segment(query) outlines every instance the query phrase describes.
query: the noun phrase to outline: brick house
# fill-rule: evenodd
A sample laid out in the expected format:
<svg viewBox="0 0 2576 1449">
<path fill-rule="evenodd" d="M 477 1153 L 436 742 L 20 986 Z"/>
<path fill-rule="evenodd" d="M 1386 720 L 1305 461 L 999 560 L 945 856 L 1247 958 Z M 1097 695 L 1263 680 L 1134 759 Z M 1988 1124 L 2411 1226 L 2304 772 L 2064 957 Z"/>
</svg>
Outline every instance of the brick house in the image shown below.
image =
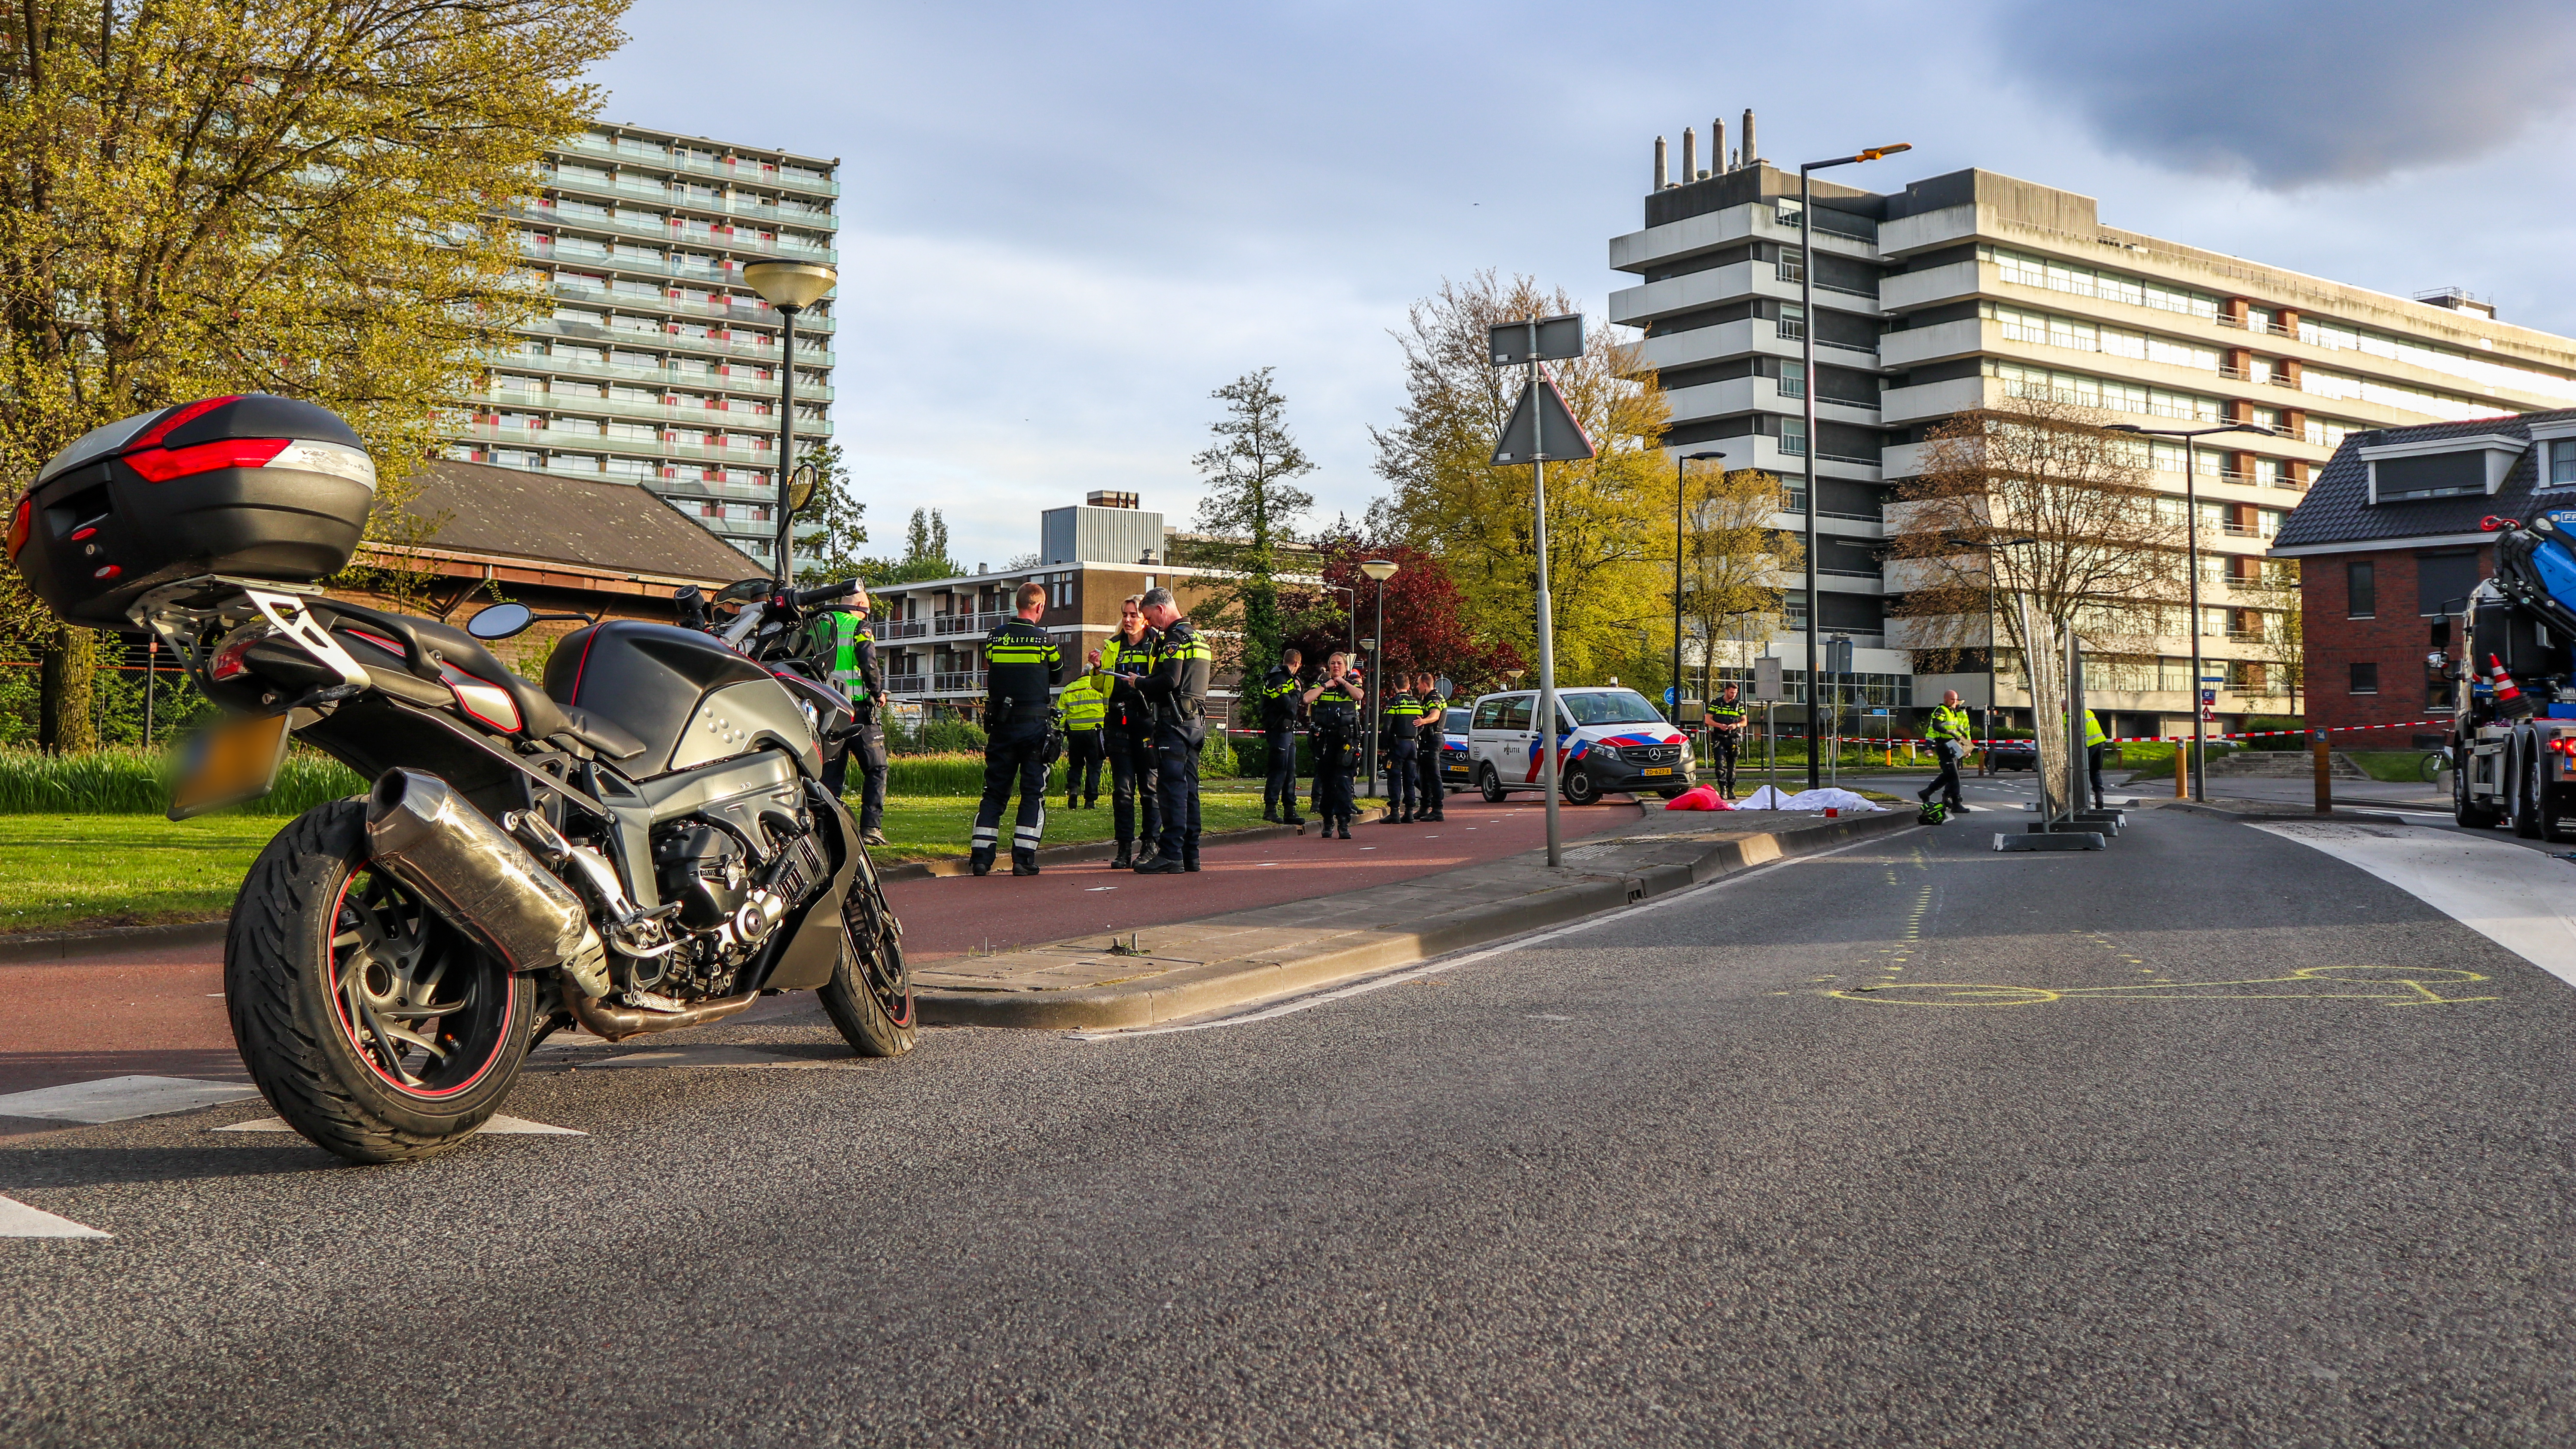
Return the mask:
<svg viewBox="0 0 2576 1449">
<path fill-rule="evenodd" d="M 2431 676 L 2424 664 L 2430 649 L 2453 646 L 2460 603 L 2495 567 L 2488 517 L 2524 518 L 2553 506 L 2576 506 L 2576 409 L 2352 433 L 2281 528 L 2270 555 L 2300 561 L 2310 725 L 2342 730 L 2426 719 L 2452 708 L 2451 685 Z M 2404 747 L 2414 736 L 2440 734 L 2438 726 L 2417 725 L 2376 734 L 2341 736 L 2339 743 Z"/>
</svg>

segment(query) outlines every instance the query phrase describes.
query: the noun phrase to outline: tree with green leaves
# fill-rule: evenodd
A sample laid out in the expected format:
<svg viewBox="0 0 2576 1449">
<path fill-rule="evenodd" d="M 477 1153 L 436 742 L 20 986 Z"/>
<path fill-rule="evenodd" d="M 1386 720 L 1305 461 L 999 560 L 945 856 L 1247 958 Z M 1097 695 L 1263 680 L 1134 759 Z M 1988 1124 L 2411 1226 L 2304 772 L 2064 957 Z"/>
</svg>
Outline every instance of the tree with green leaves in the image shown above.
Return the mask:
<svg viewBox="0 0 2576 1449">
<path fill-rule="evenodd" d="M 799 571 L 798 582 L 808 584 L 866 576 L 872 562 L 858 551 L 868 540 L 864 501 L 858 499 L 839 444 L 826 442 L 813 444 L 803 453 L 799 466 L 814 468 L 817 480 L 816 493 L 797 517 L 815 529 L 801 540 L 815 554 L 817 562 Z"/>
<path fill-rule="evenodd" d="M 1286 426 L 1286 399 L 1276 390 L 1271 367 L 1263 367 L 1213 391 L 1210 396 L 1226 404 L 1224 414 L 1210 426 L 1216 442 L 1192 458 L 1207 486 L 1195 523 L 1205 537 L 1189 541 L 1189 561 L 1231 574 L 1193 611 L 1247 678 L 1267 672 L 1282 649 L 1283 621 L 1278 578 L 1281 546 L 1295 542 L 1297 522 L 1313 507 L 1314 497 L 1292 481 L 1315 470 Z"/>
<path fill-rule="evenodd" d="M 435 444 L 440 404 L 464 395 L 483 361 L 544 299 L 517 262 L 513 236 L 484 218 L 533 194 L 544 149 L 581 126 L 601 97 L 584 72 L 619 46 L 626 0 L 295 0 L 256 6 L 189 0 L 123 6 L 25 0 L 0 15 L 0 476 L 24 478 L 73 439 L 105 422 L 204 396 L 259 390 L 313 400 L 345 416 L 370 446 L 385 485 L 379 516 L 401 500 L 404 478 Z M 10 580 L 0 581 L 0 622 L 44 658 L 46 748 L 86 748 L 94 635 L 59 627 Z"/>
<path fill-rule="evenodd" d="M 949 554 L 948 528 L 939 509 L 914 509 L 906 529 L 906 552 L 897 559 L 880 558 L 864 560 L 860 575 L 872 586 L 954 577 L 965 571 Z"/>
</svg>

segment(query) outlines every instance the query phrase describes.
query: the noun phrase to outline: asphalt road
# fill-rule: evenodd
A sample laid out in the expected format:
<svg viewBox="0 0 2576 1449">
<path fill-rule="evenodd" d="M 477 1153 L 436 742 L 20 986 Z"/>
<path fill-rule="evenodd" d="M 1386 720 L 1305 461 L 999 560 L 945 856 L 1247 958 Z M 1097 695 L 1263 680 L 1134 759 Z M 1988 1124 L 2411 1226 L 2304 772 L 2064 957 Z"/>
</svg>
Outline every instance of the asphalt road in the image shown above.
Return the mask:
<svg viewBox="0 0 2576 1449">
<path fill-rule="evenodd" d="M 2375 876 L 2282 835 L 2179 812 L 2152 812 L 2103 854 L 1997 855 L 1987 817 L 1877 838 L 1262 1019 L 1109 1038 L 934 1030 L 910 1059 L 841 1069 L 818 1026 L 796 1020 L 715 1029 L 705 1039 L 770 1042 L 815 1070 L 549 1068 L 525 1082 L 509 1110 L 589 1137 L 488 1137 L 427 1165 L 342 1169 L 291 1137 L 206 1133 L 257 1105 L 52 1135 L 0 1148 L 0 1193 L 115 1234 L 106 1241 L 0 1241 L 0 1441 L 18 1444 L 1598 1443 L 2198 1445 L 2566 1444 L 2571 1424 L 2570 987 Z"/>
</svg>

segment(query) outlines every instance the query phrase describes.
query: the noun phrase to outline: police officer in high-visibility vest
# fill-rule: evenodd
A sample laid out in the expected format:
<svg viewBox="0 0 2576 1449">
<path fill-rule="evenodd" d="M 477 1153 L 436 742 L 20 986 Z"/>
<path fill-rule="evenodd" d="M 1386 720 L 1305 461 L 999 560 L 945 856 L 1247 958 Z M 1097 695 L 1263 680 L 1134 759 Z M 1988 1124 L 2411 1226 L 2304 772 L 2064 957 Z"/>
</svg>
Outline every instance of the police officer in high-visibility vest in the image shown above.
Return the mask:
<svg viewBox="0 0 2576 1449">
<path fill-rule="evenodd" d="M 1110 867 L 1123 870 L 1135 864 L 1134 845 L 1141 834 L 1148 856 L 1156 850 L 1160 827 L 1156 770 L 1153 753 L 1151 706 L 1139 688 L 1121 676 L 1149 671 L 1156 637 L 1142 614 L 1143 595 L 1124 599 L 1120 627 L 1093 655 L 1093 666 L 1110 684 L 1103 739 L 1112 776 L 1114 837 L 1117 849 Z"/>
<path fill-rule="evenodd" d="M 1929 806 L 1935 793 L 1943 794 L 1948 809 L 1953 812 L 1966 812 L 1959 767 L 1974 736 L 1969 716 L 1961 705 L 1959 694 L 1954 690 L 1945 692 L 1942 702 L 1931 711 L 1925 733 L 1934 750 L 1940 769 L 1938 777 L 1918 793 L 1918 799 Z"/>
<path fill-rule="evenodd" d="M 1065 725 L 1068 780 L 1068 809 L 1096 807 L 1102 766 L 1106 757 L 1103 736 L 1111 683 L 1104 675 L 1086 673 L 1067 686 L 1058 699 Z"/>
<path fill-rule="evenodd" d="M 1016 781 L 1020 797 L 1012 845 L 1013 875 L 1038 875 L 1037 853 L 1043 831 L 1053 688 L 1062 660 L 1053 636 L 1036 624 L 1047 606 L 1048 587 L 1032 580 L 1021 585 L 1016 595 L 1017 616 L 996 628 L 983 643 L 988 680 L 985 721 L 988 738 L 984 787 L 971 841 L 970 864 L 974 876 L 986 876 L 995 863 L 1001 814 Z"/>
<path fill-rule="evenodd" d="M 1746 718 L 1746 708 L 1739 702 L 1737 685 L 1729 684 L 1722 688 L 1719 699 L 1708 706 L 1705 712 L 1705 735 L 1710 751 L 1710 765 L 1714 783 L 1721 794 L 1731 798 L 1736 788 L 1736 776 Z"/>
<path fill-rule="evenodd" d="M 1134 865 L 1137 873 L 1170 874 L 1200 870 L 1201 813 L 1198 792 L 1198 757 L 1207 729 L 1204 706 L 1212 670 L 1212 653 L 1208 643 L 1179 612 L 1169 588 L 1158 586 L 1142 595 L 1143 616 L 1157 634 L 1149 673 L 1132 677 L 1153 705 L 1161 832 L 1157 854 Z"/>
<path fill-rule="evenodd" d="M 1302 664 L 1302 652 L 1292 647 L 1283 651 L 1279 663 L 1266 674 L 1254 691 L 1262 728 L 1266 767 L 1264 820 L 1295 825 L 1302 835 L 1304 823 L 1296 802 L 1296 725 L 1302 712 L 1297 672 Z"/>
<path fill-rule="evenodd" d="M 1416 820 L 1440 821 L 1444 819 L 1445 792 L 1441 768 L 1446 729 L 1445 722 L 1447 703 L 1438 692 L 1438 681 L 1432 674 L 1424 673 L 1414 676 L 1415 696 L 1422 708 L 1422 720 L 1419 732 L 1417 758 L 1421 795 Z"/>
<path fill-rule="evenodd" d="M 2084 713 L 2085 747 L 2090 784 L 2095 808 L 2101 808 L 2106 792 L 2102 774 L 2103 760 L 2109 738 L 2092 710 L 2088 708 Z M 2061 712 L 2061 726 L 2066 716 Z"/>
<path fill-rule="evenodd" d="M 1405 675 L 1395 677 L 1396 691 L 1382 701 L 1380 723 L 1381 747 L 1386 753 L 1385 766 L 1389 804 L 1383 823 L 1402 824 L 1414 821 L 1419 783 L 1417 752 L 1422 710 L 1421 702 L 1405 685 Z"/>
<path fill-rule="evenodd" d="M 841 794 L 851 757 L 857 756 L 863 777 L 859 825 L 863 844 L 887 844 L 881 828 L 890 763 L 882 719 L 883 678 L 869 622 L 870 598 L 863 587 L 824 608 L 808 624 L 807 656 L 821 666 L 828 681 L 851 701 L 855 717 L 844 733 L 846 747 L 828 757 L 822 781 L 837 799 Z"/>
<path fill-rule="evenodd" d="M 1358 739 L 1360 702 L 1365 684 L 1342 651 L 1334 651 L 1314 684 L 1301 695 L 1314 723 L 1316 781 L 1323 838 L 1350 838 L 1349 828 L 1355 813 L 1351 776 L 1353 748 Z"/>
</svg>

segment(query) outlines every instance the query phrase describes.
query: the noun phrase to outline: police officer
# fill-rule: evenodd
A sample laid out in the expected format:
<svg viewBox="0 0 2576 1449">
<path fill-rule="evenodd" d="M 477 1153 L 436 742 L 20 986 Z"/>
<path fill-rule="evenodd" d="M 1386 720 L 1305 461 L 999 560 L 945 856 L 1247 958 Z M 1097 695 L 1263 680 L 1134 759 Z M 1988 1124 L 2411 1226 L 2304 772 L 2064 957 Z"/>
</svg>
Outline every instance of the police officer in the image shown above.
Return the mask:
<svg viewBox="0 0 2576 1449">
<path fill-rule="evenodd" d="M 1144 619 L 1157 633 L 1149 673 L 1133 677 L 1153 707 L 1161 831 L 1158 855 L 1135 865 L 1137 873 L 1169 874 L 1199 871 L 1201 816 L 1198 788 L 1198 751 L 1207 729 L 1204 706 L 1212 668 L 1212 654 L 1207 641 L 1179 613 L 1169 588 L 1157 586 L 1141 597 Z"/>
<path fill-rule="evenodd" d="M 1339 839 L 1347 840 L 1355 809 L 1352 792 L 1352 752 L 1359 726 L 1359 704 L 1365 687 L 1360 675 L 1350 668 L 1347 654 L 1334 650 L 1316 682 L 1301 695 L 1314 723 L 1317 791 L 1323 838 L 1332 839 L 1338 826 Z"/>
<path fill-rule="evenodd" d="M 1092 656 L 1093 667 L 1107 680 L 1110 690 L 1103 740 L 1112 776 L 1114 833 L 1117 849 L 1110 868 L 1123 869 L 1135 865 L 1134 846 L 1140 831 L 1149 855 L 1157 848 L 1160 825 L 1157 779 L 1153 752 L 1151 708 L 1140 689 L 1120 676 L 1149 670 L 1156 636 L 1143 619 L 1141 594 L 1122 601 L 1120 628 Z"/>
<path fill-rule="evenodd" d="M 1968 713 L 1961 707 L 1959 694 L 1954 690 L 1945 692 L 1941 704 L 1933 709 L 1926 726 L 1926 737 L 1931 742 L 1940 766 L 1940 775 L 1917 795 L 1927 806 L 1936 792 L 1945 795 L 1947 807 L 1954 812 L 1966 812 L 1958 766 L 1974 736 Z"/>
<path fill-rule="evenodd" d="M 1394 681 L 1396 690 L 1381 702 L 1380 747 L 1385 753 L 1384 767 L 1389 801 L 1388 812 L 1381 823 L 1411 823 L 1414 818 L 1418 785 L 1417 740 L 1421 716 L 1421 703 L 1406 686 L 1407 676 L 1399 674 Z"/>
<path fill-rule="evenodd" d="M 880 709 L 883 692 L 882 673 L 869 623 L 870 599 L 863 586 L 816 615 L 808 625 L 808 657 L 820 664 L 829 682 L 852 702 L 855 719 L 845 732 L 845 748 L 828 758 L 822 781 L 837 799 L 841 794 L 851 756 L 858 756 L 863 776 L 860 832 L 864 844 L 881 845 L 888 843 L 881 828 L 890 763 Z"/>
<path fill-rule="evenodd" d="M 1447 702 L 1439 695 L 1437 678 L 1427 672 L 1415 676 L 1415 694 L 1423 709 L 1417 757 L 1422 802 L 1417 810 L 1417 820 L 1440 821 L 1445 818 L 1445 789 L 1443 784 L 1442 767 Z"/>
<path fill-rule="evenodd" d="M 2108 737 L 2094 712 L 2089 708 L 2084 712 L 2085 748 L 2094 808 L 2101 808 L 2106 792 L 2102 776 L 2102 768 Z"/>
<path fill-rule="evenodd" d="M 1719 793 L 1732 798 L 1747 711 L 1739 701 L 1737 685 L 1729 684 L 1723 687 L 1719 700 L 1711 704 L 1706 711 L 1706 734 L 1711 756 L 1710 765 Z"/>
<path fill-rule="evenodd" d="M 1068 775 L 1068 808 L 1096 808 L 1101 769 L 1106 756 L 1103 735 L 1109 700 L 1110 681 L 1099 673 L 1086 673 L 1065 688 L 1058 701 L 1065 722 Z"/>
<path fill-rule="evenodd" d="M 1305 823 L 1296 806 L 1296 723 L 1301 712 L 1301 686 L 1296 676 L 1302 662 L 1301 651 L 1290 647 L 1254 690 L 1263 732 L 1266 765 L 1264 820 L 1295 825 L 1302 835 Z"/>
<path fill-rule="evenodd" d="M 988 738 L 984 787 L 972 837 L 970 863 L 974 876 L 987 875 L 995 862 L 1000 816 L 1017 779 L 1020 797 L 1012 849 L 1014 876 L 1039 874 L 1036 855 L 1043 831 L 1052 692 L 1061 661 L 1055 639 L 1036 624 L 1047 606 L 1048 588 L 1032 580 L 1021 585 L 1016 596 L 1017 615 L 994 630 L 983 643 L 989 685 L 985 713 Z"/>
</svg>

